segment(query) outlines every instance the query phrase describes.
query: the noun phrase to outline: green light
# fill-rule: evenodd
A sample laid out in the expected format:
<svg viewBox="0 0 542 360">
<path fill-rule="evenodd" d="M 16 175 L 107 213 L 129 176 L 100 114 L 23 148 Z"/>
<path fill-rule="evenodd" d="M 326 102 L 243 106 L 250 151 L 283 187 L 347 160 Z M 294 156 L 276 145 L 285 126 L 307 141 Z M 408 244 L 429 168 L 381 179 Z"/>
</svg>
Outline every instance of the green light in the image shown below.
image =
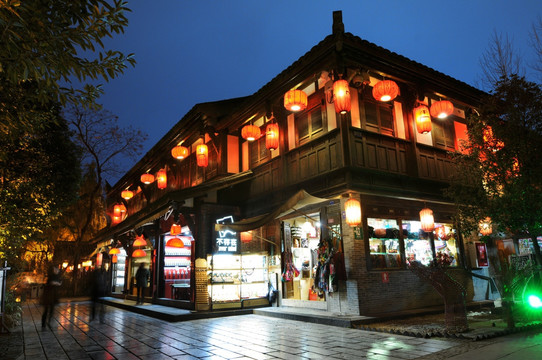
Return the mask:
<svg viewBox="0 0 542 360">
<path fill-rule="evenodd" d="M 529 306 L 531 306 L 533 308 L 538 308 L 542 307 L 542 301 L 539 296 L 534 295 L 530 295 L 527 299 Z"/>
</svg>

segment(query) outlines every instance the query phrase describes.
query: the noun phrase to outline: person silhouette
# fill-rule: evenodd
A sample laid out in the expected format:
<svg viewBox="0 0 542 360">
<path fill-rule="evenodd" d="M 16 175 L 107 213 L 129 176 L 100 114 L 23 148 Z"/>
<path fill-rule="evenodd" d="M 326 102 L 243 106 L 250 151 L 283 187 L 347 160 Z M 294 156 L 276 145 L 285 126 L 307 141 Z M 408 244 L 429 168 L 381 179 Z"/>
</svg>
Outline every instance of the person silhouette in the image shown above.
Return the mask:
<svg viewBox="0 0 542 360">
<path fill-rule="evenodd" d="M 96 312 L 96 308 L 99 307 L 99 314 L 100 322 L 103 323 L 105 322 L 105 305 L 99 300 L 106 295 L 107 289 L 107 275 L 106 271 L 102 268 L 96 269 L 93 273 L 91 297 L 92 301 L 92 306 L 90 320 L 91 321 L 95 319 Z"/>
<path fill-rule="evenodd" d="M 43 330 L 48 324 L 50 327 L 50 323 L 54 312 L 55 307 L 58 302 L 58 289 L 62 283 L 60 271 L 58 267 L 51 265 L 48 270 L 47 278 L 42 297 L 42 303 L 44 307 L 42 317 L 42 328 Z"/>
<path fill-rule="evenodd" d="M 137 296 L 136 305 L 143 304 L 144 300 L 145 290 L 147 287 L 150 274 L 149 270 L 145 267 L 146 263 L 141 263 L 137 271 L 135 276 L 136 280 L 137 292 Z"/>
</svg>

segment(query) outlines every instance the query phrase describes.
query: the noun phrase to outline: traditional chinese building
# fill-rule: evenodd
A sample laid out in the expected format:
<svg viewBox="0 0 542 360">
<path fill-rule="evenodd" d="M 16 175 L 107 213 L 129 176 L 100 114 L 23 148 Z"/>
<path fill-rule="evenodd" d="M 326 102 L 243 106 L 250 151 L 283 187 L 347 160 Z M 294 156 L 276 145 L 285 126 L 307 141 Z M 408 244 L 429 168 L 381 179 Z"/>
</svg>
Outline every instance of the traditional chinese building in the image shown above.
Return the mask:
<svg viewBox="0 0 542 360">
<path fill-rule="evenodd" d="M 453 267 L 452 274 L 467 291 L 467 301 L 475 296 L 472 280 L 466 269 L 477 265 L 453 219 L 454 205 L 442 195 L 454 166 L 448 152 L 461 151 L 460 142 L 466 138 L 466 117 L 477 105 L 482 91 L 344 31 L 341 12 L 334 12 L 332 33 L 251 96 L 195 105 L 107 194 L 110 223 L 96 239 L 104 253 L 115 247 L 120 253 L 109 255 L 113 271 L 113 294 L 135 294 L 132 281 L 139 262 L 148 263 L 152 274 L 147 295 L 150 302 L 194 309 L 240 308 L 267 305 L 270 285 L 278 291 L 279 305 L 365 315 L 443 304 L 440 295 L 408 269 L 407 262 L 415 260 L 427 265 L 438 254 Z"/>
</svg>

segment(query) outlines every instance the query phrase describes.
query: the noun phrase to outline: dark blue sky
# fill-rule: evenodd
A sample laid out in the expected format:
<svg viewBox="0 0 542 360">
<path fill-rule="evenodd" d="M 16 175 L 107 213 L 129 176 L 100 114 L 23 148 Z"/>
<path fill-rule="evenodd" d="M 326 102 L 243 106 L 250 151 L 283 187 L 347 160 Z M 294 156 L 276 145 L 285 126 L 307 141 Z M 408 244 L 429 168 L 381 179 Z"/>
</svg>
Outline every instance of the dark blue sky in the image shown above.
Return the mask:
<svg viewBox="0 0 542 360">
<path fill-rule="evenodd" d="M 196 0 L 156 0 L 152 1 L 129 1 L 128 5 L 132 10 L 125 34 L 106 42 L 106 47 L 136 54 L 137 65 L 118 78 L 104 85 L 105 94 L 101 99 L 104 108 L 119 116 L 120 124 L 129 124 L 150 134 L 144 148 L 144 154 L 177 122 L 197 103 L 219 100 L 252 94 L 331 33 L 333 11 L 342 10 L 345 30 L 364 39 L 472 85 L 477 86 L 481 73 L 479 60 L 495 30 L 512 38 L 519 52 L 526 59 L 532 57 L 528 39 L 531 26 L 542 13 L 542 0 L 432 0 L 336 0 L 277 0 L 271 1 L 243 0 Z M 118 179 L 108 179 L 112 184 Z"/>
</svg>

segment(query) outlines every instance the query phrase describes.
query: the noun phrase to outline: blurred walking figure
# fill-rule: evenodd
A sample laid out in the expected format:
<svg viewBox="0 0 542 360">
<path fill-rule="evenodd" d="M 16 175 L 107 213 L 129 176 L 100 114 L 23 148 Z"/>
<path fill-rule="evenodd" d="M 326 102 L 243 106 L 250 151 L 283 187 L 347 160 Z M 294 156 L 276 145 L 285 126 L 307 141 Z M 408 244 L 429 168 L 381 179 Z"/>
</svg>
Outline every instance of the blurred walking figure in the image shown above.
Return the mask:
<svg viewBox="0 0 542 360">
<path fill-rule="evenodd" d="M 107 274 L 104 269 L 100 268 L 95 270 L 93 274 L 92 290 L 91 294 L 92 302 L 91 314 L 90 321 L 94 320 L 96 313 L 96 308 L 98 307 L 100 322 L 104 324 L 105 318 L 105 305 L 99 300 L 106 295 L 107 289 Z"/>
<path fill-rule="evenodd" d="M 147 288 L 148 281 L 150 276 L 150 274 L 149 270 L 145 268 L 145 263 L 141 263 L 136 273 L 137 298 L 136 305 L 141 304 L 144 302 L 145 288 Z"/>
<path fill-rule="evenodd" d="M 51 265 L 48 270 L 47 279 L 42 297 L 42 303 L 44 307 L 42 317 L 42 329 L 46 327 L 46 325 L 50 325 L 51 319 L 53 315 L 55 305 L 58 303 L 58 289 L 62 283 L 60 271 L 58 267 Z"/>
</svg>

